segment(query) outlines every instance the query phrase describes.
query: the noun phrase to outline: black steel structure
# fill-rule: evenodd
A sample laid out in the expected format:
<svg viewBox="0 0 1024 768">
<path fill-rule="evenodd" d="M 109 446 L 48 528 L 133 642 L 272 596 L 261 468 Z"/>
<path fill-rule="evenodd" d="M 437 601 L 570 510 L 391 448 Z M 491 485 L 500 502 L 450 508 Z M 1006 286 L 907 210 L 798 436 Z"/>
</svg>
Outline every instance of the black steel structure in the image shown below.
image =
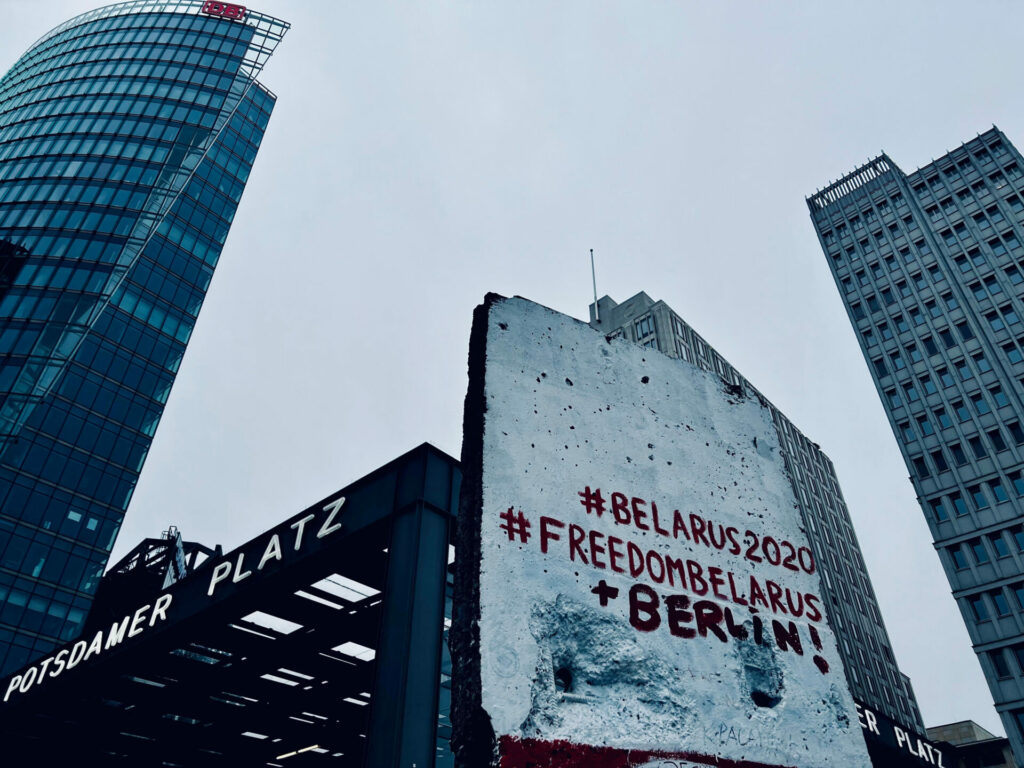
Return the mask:
<svg viewBox="0 0 1024 768">
<path fill-rule="evenodd" d="M 0 682 L 0 735 L 4 767 L 75 764 L 113 766 L 283 766 L 317 765 L 432 768 L 438 750 L 438 682 L 442 677 L 446 590 L 449 584 L 450 542 L 462 475 L 456 460 L 425 443 L 227 554 L 205 549 L 181 579 L 149 594 L 144 604 L 119 605 L 113 597 L 80 638 Z M 155 540 L 128 559 L 142 564 L 146 552 L 170 548 Z"/>
</svg>

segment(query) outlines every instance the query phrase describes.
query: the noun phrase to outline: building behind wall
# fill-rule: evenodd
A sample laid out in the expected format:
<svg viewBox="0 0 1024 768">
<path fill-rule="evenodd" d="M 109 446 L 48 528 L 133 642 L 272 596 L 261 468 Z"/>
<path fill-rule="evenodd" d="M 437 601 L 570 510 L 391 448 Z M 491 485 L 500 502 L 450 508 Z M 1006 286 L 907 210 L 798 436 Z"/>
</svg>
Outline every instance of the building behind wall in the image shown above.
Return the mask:
<svg viewBox="0 0 1024 768">
<path fill-rule="evenodd" d="M 0 80 L 0 674 L 11 671 L 79 634 L 161 415 L 276 98 L 254 79 L 289 25 L 255 12 L 228 11 L 223 4 L 181 0 L 134 0 L 81 15 L 53 29 L 31 47 Z"/>
<path fill-rule="evenodd" d="M 620 334 L 637 343 L 718 373 L 728 382 L 761 399 L 769 407 L 778 432 L 786 465 L 793 482 L 807 534 L 816 554 L 822 578 L 823 599 L 836 634 L 853 698 L 923 734 L 924 726 L 909 679 L 899 671 L 831 460 L 781 413 L 663 301 L 655 301 L 642 292 L 619 304 L 606 296 L 598 300 L 599 320 L 593 304 L 590 308 L 590 326 L 610 334 Z"/>
<path fill-rule="evenodd" d="M 1019 764 L 1024 756 L 1024 473 L 1024 323 L 1024 158 L 996 127 L 912 173 L 905 174 L 883 154 L 808 199 L 811 217 L 902 454 L 939 555 Z"/>
<path fill-rule="evenodd" d="M 928 728 L 928 738 L 945 743 L 952 747 L 954 762 L 946 768 L 1017 768 L 1008 739 L 996 736 L 973 721 L 970 720 Z"/>
</svg>

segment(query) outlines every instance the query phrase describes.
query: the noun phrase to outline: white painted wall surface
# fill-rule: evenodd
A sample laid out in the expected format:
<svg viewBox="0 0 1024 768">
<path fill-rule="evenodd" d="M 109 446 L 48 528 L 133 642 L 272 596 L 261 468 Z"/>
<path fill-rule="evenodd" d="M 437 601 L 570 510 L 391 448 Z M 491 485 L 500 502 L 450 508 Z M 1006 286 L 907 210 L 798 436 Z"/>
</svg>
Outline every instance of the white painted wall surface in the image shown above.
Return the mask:
<svg viewBox="0 0 1024 768">
<path fill-rule="evenodd" d="M 672 557 L 731 573 L 740 597 L 748 597 L 751 575 L 762 585 L 769 579 L 794 593 L 819 595 L 818 575 L 746 559 L 744 531 L 791 542 L 795 548 L 807 545 L 769 414 L 758 402 L 728 394 L 721 380 L 690 365 L 620 340 L 610 341 L 581 322 L 519 298 L 499 301 L 491 309 L 487 346 L 480 584 L 481 697 L 497 736 L 698 754 L 805 768 L 852 768 L 870 765 L 832 632 L 825 620 L 796 619 L 804 655 L 775 647 L 770 620 L 793 620 L 760 607 L 767 645 L 730 637 L 676 637 L 669 630 L 664 596 L 683 593 L 693 600 L 710 599 L 752 630 L 752 613 L 732 599 L 729 585 L 698 598 L 686 587 L 655 583 L 647 571 L 636 578 L 569 559 L 569 525 L 579 525 L 589 533 L 582 550 L 590 560 L 589 530 L 607 547 L 609 536 Z M 613 491 L 657 503 L 661 528 L 672 531 L 673 512 L 693 513 L 738 530 L 741 553 L 730 544 L 722 549 L 616 522 L 609 508 Z M 629 589 L 639 582 L 654 588 L 659 597 L 660 627 L 644 633 L 629 624 Z M 579 493 L 600 487 L 608 512 L 588 515 Z M 566 527 L 545 526 L 561 538 L 547 540 L 548 553 L 541 552 L 541 516 L 557 519 Z M 557 691 L 553 669 L 570 668 L 574 687 L 568 696 Z M 620 593 L 603 608 L 591 590 L 603 579 Z M 757 706 L 750 696 L 753 687 L 779 695 L 775 707 Z M 521 514 L 530 522 L 527 540 L 502 528 Z M 814 649 L 808 626 L 816 626 L 824 648 Z M 817 653 L 828 664 L 825 674 L 811 658 Z"/>
</svg>

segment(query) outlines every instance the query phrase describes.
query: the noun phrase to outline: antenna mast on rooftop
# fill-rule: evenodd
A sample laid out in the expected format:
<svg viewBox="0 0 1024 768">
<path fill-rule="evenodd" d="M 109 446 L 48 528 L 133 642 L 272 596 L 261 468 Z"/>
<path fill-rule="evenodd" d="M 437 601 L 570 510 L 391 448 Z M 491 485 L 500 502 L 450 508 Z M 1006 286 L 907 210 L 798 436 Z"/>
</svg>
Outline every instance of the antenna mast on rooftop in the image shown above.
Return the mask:
<svg viewBox="0 0 1024 768">
<path fill-rule="evenodd" d="M 590 250 L 590 256 L 592 272 L 593 291 L 595 312 L 595 322 L 600 323 L 599 307 L 596 286 L 596 275 L 594 263 L 594 255 L 592 247 Z"/>
</svg>

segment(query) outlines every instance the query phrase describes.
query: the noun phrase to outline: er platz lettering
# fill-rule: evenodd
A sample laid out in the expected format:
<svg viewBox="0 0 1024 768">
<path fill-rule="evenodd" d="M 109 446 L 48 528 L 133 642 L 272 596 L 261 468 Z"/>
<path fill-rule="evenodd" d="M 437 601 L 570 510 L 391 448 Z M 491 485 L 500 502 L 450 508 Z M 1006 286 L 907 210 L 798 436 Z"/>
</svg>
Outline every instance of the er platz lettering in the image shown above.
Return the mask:
<svg viewBox="0 0 1024 768">
<path fill-rule="evenodd" d="M 245 6 L 215 1 L 217 0 L 209 0 L 202 6 L 202 12 L 208 15 L 216 16 L 227 19 L 238 21 L 244 20 L 248 9 Z"/>
</svg>

